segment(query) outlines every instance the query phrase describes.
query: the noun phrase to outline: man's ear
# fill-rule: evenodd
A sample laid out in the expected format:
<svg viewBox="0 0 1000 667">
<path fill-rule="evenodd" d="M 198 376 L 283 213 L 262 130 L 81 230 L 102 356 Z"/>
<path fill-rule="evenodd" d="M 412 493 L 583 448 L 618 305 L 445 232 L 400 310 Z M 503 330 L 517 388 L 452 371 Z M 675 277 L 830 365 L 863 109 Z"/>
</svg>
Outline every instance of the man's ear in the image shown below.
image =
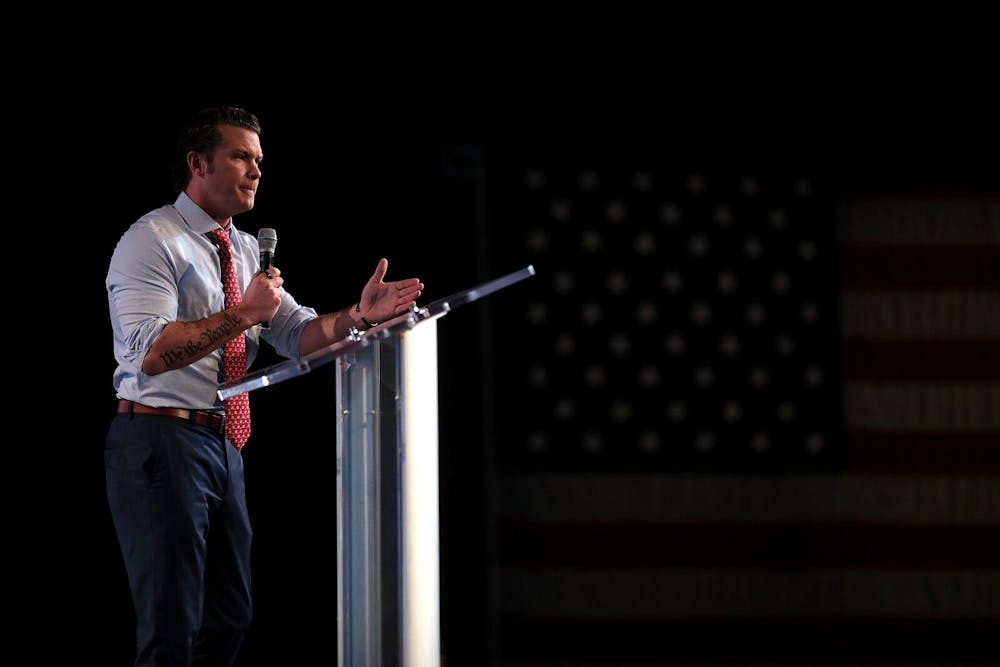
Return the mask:
<svg viewBox="0 0 1000 667">
<path fill-rule="evenodd" d="M 189 151 L 187 155 L 187 161 L 189 169 L 192 173 L 202 177 L 204 176 L 207 170 L 207 162 L 204 155 L 195 151 Z"/>
</svg>

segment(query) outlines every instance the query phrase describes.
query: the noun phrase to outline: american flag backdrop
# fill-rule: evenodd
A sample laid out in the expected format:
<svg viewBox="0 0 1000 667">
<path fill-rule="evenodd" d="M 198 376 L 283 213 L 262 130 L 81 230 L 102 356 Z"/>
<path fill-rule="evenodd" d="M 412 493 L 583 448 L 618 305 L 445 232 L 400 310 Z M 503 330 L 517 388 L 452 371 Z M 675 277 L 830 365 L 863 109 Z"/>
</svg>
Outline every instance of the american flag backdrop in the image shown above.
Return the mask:
<svg viewBox="0 0 1000 667">
<path fill-rule="evenodd" d="M 516 160 L 490 172 L 490 258 L 495 267 L 535 264 L 535 282 L 492 298 L 493 320 L 504 325 L 494 350 L 497 430 L 490 513 L 495 560 L 491 569 L 491 617 L 498 665 L 510 666 L 741 664 L 947 665 L 1000 664 L 1000 212 L 1000 180 L 977 175 L 840 174 L 806 169 L 711 170 L 662 160 L 564 157 Z"/>
</svg>

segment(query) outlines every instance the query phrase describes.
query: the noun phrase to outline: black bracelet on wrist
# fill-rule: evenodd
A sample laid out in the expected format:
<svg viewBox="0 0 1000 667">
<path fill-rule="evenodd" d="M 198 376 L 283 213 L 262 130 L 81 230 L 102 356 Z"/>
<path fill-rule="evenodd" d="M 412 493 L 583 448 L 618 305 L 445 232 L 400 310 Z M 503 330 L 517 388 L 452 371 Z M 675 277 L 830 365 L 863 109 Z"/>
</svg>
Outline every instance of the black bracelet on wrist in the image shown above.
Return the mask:
<svg viewBox="0 0 1000 667">
<path fill-rule="evenodd" d="M 371 322 L 365 318 L 363 315 L 359 317 L 369 329 L 378 326 L 379 322 Z M 354 310 L 358 313 L 361 314 L 360 307 L 360 303 L 357 303 Z"/>
</svg>

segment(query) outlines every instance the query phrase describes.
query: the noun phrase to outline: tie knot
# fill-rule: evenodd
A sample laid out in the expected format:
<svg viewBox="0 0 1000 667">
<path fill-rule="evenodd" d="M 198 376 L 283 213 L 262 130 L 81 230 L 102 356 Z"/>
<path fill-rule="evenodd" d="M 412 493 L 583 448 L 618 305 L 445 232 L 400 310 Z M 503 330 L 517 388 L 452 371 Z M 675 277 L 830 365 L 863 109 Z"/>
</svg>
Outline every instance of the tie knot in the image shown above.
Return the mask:
<svg viewBox="0 0 1000 667">
<path fill-rule="evenodd" d="M 230 244 L 230 240 L 228 231 L 220 228 L 208 232 L 210 236 L 215 243 L 220 246 L 227 246 Z"/>
</svg>

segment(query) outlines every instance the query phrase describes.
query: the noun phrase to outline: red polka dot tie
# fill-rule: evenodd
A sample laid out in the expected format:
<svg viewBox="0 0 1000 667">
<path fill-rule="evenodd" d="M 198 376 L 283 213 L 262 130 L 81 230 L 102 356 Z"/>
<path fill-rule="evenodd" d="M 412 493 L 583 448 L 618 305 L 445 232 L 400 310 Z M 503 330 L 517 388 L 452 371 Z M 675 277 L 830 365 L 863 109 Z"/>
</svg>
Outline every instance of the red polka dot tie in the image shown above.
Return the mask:
<svg viewBox="0 0 1000 667">
<path fill-rule="evenodd" d="M 237 449 L 241 449 L 249 437 L 251 429 L 248 394 L 244 392 L 225 400 L 226 414 L 226 436 Z M 229 234 L 226 230 L 216 229 L 209 233 L 219 249 L 222 273 L 224 280 L 225 305 L 227 309 L 241 303 L 242 298 L 232 258 Z M 225 344 L 223 357 L 224 365 L 224 377 L 226 381 L 238 378 L 246 374 L 246 344 L 245 337 L 242 333 Z"/>
</svg>

